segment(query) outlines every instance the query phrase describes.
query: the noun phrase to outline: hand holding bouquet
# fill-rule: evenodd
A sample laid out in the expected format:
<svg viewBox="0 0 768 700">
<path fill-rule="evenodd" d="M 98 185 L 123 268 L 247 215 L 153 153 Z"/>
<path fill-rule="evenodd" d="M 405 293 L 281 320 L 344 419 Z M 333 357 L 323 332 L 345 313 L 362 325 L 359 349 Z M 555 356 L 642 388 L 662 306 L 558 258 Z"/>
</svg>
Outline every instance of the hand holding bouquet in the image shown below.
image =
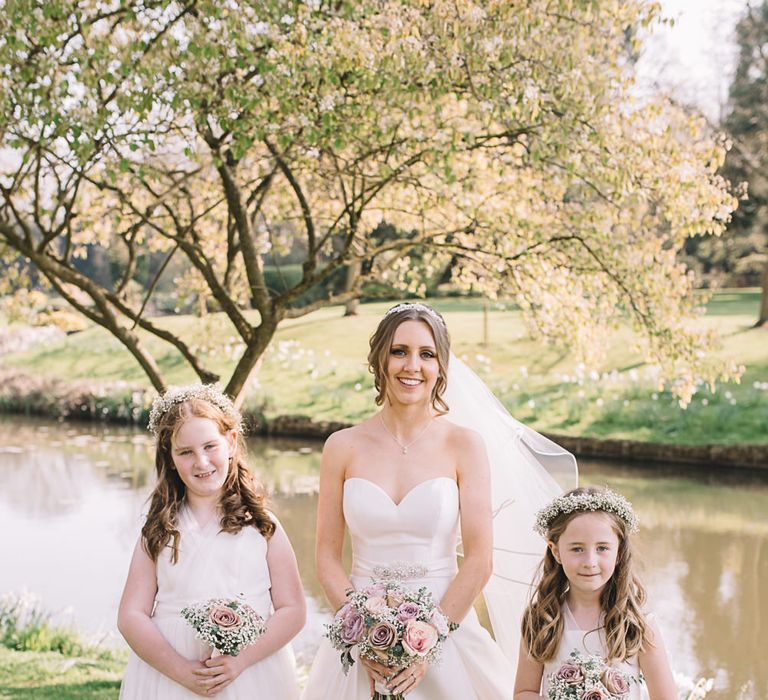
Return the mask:
<svg viewBox="0 0 768 700">
<path fill-rule="evenodd" d="M 609 665 L 600 656 L 585 656 L 574 650 L 570 655 L 570 659 L 548 678 L 548 700 L 623 700 L 629 693 L 632 679 L 624 673 Z"/>
<path fill-rule="evenodd" d="M 199 604 L 182 608 L 181 615 L 196 630 L 196 637 L 208 644 L 221 655 L 237 656 L 244 647 L 255 643 L 265 630 L 264 620 L 255 611 L 252 607 L 239 598 L 234 599 L 212 599 Z"/>
<path fill-rule="evenodd" d="M 395 580 L 376 581 L 361 591 L 353 591 L 348 594 L 349 601 L 337 612 L 333 621 L 327 625 L 326 635 L 333 646 L 341 652 L 341 661 L 345 674 L 354 663 L 351 651 L 356 646 L 361 657 L 376 661 L 397 671 L 414 663 L 434 663 L 439 659 L 441 647 L 449 632 L 448 621 L 434 602 L 428 589 L 423 587 L 416 591 L 410 590 Z M 398 700 L 401 696 L 391 695 L 392 700 Z"/>
</svg>

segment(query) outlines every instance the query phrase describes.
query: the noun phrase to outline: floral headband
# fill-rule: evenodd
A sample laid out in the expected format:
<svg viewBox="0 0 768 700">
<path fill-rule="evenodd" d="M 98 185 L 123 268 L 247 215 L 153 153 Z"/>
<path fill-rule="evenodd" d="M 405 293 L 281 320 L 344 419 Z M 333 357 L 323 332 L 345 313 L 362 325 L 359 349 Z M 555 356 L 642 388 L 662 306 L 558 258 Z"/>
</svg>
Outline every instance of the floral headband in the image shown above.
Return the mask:
<svg viewBox="0 0 768 700">
<path fill-rule="evenodd" d="M 200 400 L 209 402 L 221 410 L 224 414 L 236 418 L 239 422 L 241 418 L 240 414 L 229 397 L 225 395 L 217 384 L 194 384 L 185 386 L 169 388 L 165 393 L 156 397 L 153 402 L 149 417 L 148 428 L 154 435 L 158 436 L 158 426 L 163 415 L 175 405 L 190 400 Z"/>
<path fill-rule="evenodd" d="M 441 316 L 433 308 L 421 303 L 401 303 L 391 308 L 385 313 L 384 318 L 386 318 L 392 314 L 412 310 L 423 312 L 445 327 L 445 322 Z"/>
<path fill-rule="evenodd" d="M 544 537 L 548 534 L 552 521 L 561 514 L 569 514 L 574 512 L 603 511 L 613 513 L 622 519 L 627 525 L 631 533 L 637 532 L 639 528 L 639 522 L 630 502 L 619 494 L 609 489 L 595 493 L 573 493 L 558 497 L 537 513 L 534 530 Z"/>
</svg>

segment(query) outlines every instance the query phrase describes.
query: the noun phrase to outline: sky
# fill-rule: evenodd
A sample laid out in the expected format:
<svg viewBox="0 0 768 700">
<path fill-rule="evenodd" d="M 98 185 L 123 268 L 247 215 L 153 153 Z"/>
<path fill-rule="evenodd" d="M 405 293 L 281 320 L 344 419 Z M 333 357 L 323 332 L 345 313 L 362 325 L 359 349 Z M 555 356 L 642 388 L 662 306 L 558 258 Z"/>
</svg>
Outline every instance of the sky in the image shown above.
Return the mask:
<svg viewBox="0 0 768 700">
<path fill-rule="evenodd" d="M 734 39 L 734 26 L 747 7 L 747 0 L 661 0 L 662 16 L 675 19 L 674 26 L 656 25 L 651 35 L 645 39 L 643 54 L 637 66 L 639 80 L 643 90 L 652 90 L 658 87 L 671 92 L 680 100 L 696 105 L 714 122 L 719 122 L 727 101 L 728 87 L 735 68 L 736 50 Z"/>
</svg>

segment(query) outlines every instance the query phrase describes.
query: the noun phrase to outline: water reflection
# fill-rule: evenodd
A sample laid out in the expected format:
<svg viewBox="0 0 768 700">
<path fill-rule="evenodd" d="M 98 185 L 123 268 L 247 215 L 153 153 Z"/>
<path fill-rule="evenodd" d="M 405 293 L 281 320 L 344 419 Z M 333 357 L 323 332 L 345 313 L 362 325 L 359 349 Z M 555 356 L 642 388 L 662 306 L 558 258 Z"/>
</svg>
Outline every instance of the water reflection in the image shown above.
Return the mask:
<svg viewBox="0 0 768 700">
<path fill-rule="evenodd" d="M 643 576 L 662 626 L 674 667 L 687 675 L 716 677 L 714 700 L 756 700 L 768 697 L 768 669 L 762 660 L 768 641 L 766 581 L 768 577 L 768 519 L 768 490 L 765 474 L 726 479 L 722 473 L 630 468 L 583 462 L 581 468 L 584 481 L 607 484 L 622 491 L 635 503 L 643 525 L 638 542 L 643 558 Z M 0 421 L 0 528 L 7 535 L 0 540 L 0 566 L 0 592 L 26 588 L 39 595 L 48 608 L 59 611 L 71 606 L 75 621 L 86 630 L 112 636 L 119 596 L 153 476 L 152 441 L 144 434 L 112 427 L 63 425 L 10 417 Z M 320 635 L 327 608 L 314 573 L 315 508 L 320 446 L 314 442 L 249 440 L 250 457 L 296 550 L 309 600 L 310 620 L 296 646 L 309 659 Z"/>
</svg>

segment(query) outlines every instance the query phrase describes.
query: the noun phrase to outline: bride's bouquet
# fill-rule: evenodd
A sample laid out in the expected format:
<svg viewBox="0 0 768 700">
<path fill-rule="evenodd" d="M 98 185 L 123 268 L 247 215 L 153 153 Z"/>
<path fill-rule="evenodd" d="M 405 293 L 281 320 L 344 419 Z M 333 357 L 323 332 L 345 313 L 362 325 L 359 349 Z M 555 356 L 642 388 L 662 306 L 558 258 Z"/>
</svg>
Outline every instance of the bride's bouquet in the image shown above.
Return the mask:
<svg viewBox="0 0 768 700">
<path fill-rule="evenodd" d="M 186 607 L 181 610 L 181 616 L 196 630 L 196 637 L 208 644 L 221 655 L 237 656 L 246 646 L 254 644 L 265 631 L 264 619 L 248 604 L 240 598 L 230 599 L 215 598 L 199 604 Z"/>
<path fill-rule="evenodd" d="M 415 591 L 407 588 L 395 580 L 376 581 L 360 591 L 349 591 L 348 602 L 337 612 L 332 622 L 327 625 L 326 635 L 334 648 L 341 651 L 341 663 L 346 674 L 354 663 L 351 651 L 356 647 L 361 657 L 376 661 L 397 671 L 414 663 L 435 663 L 439 658 L 442 646 L 449 633 L 448 622 L 433 600 L 431 592 L 425 586 Z M 392 700 L 397 700 L 400 695 L 391 695 Z"/>
<path fill-rule="evenodd" d="M 548 677 L 548 700 L 623 700 L 630 693 L 630 684 L 634 679 L 608 664 L 600 656 L 585 656 L 574 650 L 570 655 L 570 660 L 562 664 L 560 668 Z"/>
</svg>

